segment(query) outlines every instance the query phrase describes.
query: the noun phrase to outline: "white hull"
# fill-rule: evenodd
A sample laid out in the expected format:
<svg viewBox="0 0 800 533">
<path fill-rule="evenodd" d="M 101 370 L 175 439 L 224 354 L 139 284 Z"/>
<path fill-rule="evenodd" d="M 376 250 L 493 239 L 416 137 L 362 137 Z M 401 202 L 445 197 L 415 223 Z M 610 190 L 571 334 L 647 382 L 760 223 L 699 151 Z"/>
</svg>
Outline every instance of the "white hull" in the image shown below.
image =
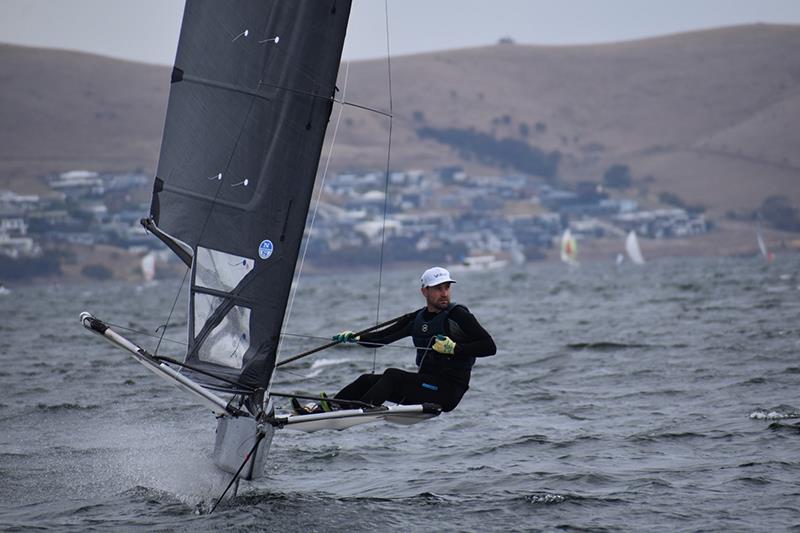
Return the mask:
<svg viewBox="0 0 800 533">
<path fill-rule="evenodd" d="M 464 272 L 485 271 L 499 269 L 508 266 L 508 261 L 504 259 L 499 259 L 492 255 L 485 255 L 483 256 L 472 256 L 465 258 L 462 263 L 451 266 L 449 270 L 456 272 Z"/>
<path fill-rule="evenodd" d="M 439 412 L 422 405 L 395 405 L 393 406 L 370 409 L 349 409 L 316 414 L 302 415 L 293 415 L 282 417 L 276 415 L 275 422 L 280 427 L 307 432 L 313 432 L 326 429 L 331 430 L 343 430 L 361 424 L 379 421 L 384 421 L 401 425 L 409 425 L 438 416 Z"/>
</svg>

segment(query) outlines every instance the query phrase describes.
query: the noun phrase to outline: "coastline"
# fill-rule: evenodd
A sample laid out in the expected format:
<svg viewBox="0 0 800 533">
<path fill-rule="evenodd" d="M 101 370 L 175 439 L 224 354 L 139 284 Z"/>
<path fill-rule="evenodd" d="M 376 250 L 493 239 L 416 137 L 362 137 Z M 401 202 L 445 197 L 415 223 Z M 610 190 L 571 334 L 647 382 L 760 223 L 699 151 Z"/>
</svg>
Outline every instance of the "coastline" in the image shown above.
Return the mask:
<svg viewBox="0 0 800 533">
<path fill-rule="evenodd" d="M 13 280 L 0 280 L 8 288 L 19 286 L 73 283 L 90 283 L 94 281 L 117 281 L 140 282 L 144 281 L 140 266 L 140 261 L 145 252 L 134 252 L 107 245 L 86 246 L 81 244 L 50 249 L 48 253 L 61 253 L 65 259 L 60 260 L 61 275 L 36 277 Z M 755 257 L 759 254 L 754 225 L 736 221 L 720 221 L 712 231 L 705 234 L 681 238 L 661 239 L 639 238 L 643 254 L 647 261 L 679 257 Z M 584 239 L 578 238 L 580 263 L 614 262 L 618 253 L 624 253 L 624 241 L 621 237 L 610 238 Z M 800 252 L 800 234 L 766 229 L 764 235 L 767 245 L 778 261 L 783 254 Z M 374 270 L 377 264 L 356 266 L 316 265 L 308 260 L 303 268 L 306 275 L 313 275 Z M 184 274 L 185 266 L 176 259 L 157 263 L 156 279 L 180 279 Z M 420 268 L 424 266 L 420 261 L 408 262 L 393 262 L 384 264 L 387 270 Z M 544 259 L 531 261 L 525 264 L 560 261 L 558 248 L 554 247 L 544 251 Z M 447 264 L 447 262 L 432 258 L 433 263 Z M 101 275 L 86 275 L 93 270 Z"/>
</svg>

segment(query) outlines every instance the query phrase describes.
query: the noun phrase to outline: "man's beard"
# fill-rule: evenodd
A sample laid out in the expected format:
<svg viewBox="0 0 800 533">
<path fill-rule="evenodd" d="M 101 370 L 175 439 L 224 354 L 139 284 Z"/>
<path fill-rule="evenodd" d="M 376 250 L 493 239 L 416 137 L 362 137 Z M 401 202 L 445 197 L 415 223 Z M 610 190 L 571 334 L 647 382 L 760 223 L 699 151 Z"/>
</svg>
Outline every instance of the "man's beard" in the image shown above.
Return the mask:
<svg viewBox="0 0 800 533">
<path fill-rule="evenodd" d="M 445 299 L 439 300 L 438 299 L 432 302 L 431 302 L 433 307 L 438 308 L 436 309 L 442 310 L 446 309 L 449 304 L 449 299 Z"/>
</svg>

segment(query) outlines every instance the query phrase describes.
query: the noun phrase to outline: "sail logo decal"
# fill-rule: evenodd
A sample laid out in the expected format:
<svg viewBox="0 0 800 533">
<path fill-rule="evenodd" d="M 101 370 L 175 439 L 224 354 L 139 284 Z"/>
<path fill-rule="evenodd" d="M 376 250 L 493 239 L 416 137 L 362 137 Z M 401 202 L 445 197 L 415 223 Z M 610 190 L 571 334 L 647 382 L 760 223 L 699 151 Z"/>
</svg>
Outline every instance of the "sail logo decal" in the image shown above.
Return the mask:
<svg viewBox="0 0 800 533">
<path fill-rule="evenodd" d="M 270 257 L 274 251 L 274 247 L 272 241 L 265 239 L 260 243 L 258 251 L 260 259 L 266 259 Z"/>
</svg>

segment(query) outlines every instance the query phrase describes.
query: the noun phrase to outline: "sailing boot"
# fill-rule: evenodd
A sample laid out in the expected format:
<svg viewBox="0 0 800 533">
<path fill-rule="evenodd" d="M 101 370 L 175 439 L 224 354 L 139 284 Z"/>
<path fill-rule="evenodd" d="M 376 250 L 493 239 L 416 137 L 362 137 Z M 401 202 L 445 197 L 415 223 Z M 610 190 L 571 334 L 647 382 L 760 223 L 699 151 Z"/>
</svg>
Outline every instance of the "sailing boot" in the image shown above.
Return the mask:
<svg viewBox="0 0 800 533">
<path fill-rule="evenodd" d="M 290 402 L 291 404 L 293 414 L 298 415 L 306 415 L 312 413 L 312 409 L 316 404 L 312 404 L 302 405 L 297 398 L 291 398 Z"/>
<path fill-rule="evenodd" d="M 320 395 L 321 399 L 318 405 L 322 412 L 330 412 L 336 409 L 331 403 L 327 401 L 327 395 L 324 391 Z"/>
</svg>

